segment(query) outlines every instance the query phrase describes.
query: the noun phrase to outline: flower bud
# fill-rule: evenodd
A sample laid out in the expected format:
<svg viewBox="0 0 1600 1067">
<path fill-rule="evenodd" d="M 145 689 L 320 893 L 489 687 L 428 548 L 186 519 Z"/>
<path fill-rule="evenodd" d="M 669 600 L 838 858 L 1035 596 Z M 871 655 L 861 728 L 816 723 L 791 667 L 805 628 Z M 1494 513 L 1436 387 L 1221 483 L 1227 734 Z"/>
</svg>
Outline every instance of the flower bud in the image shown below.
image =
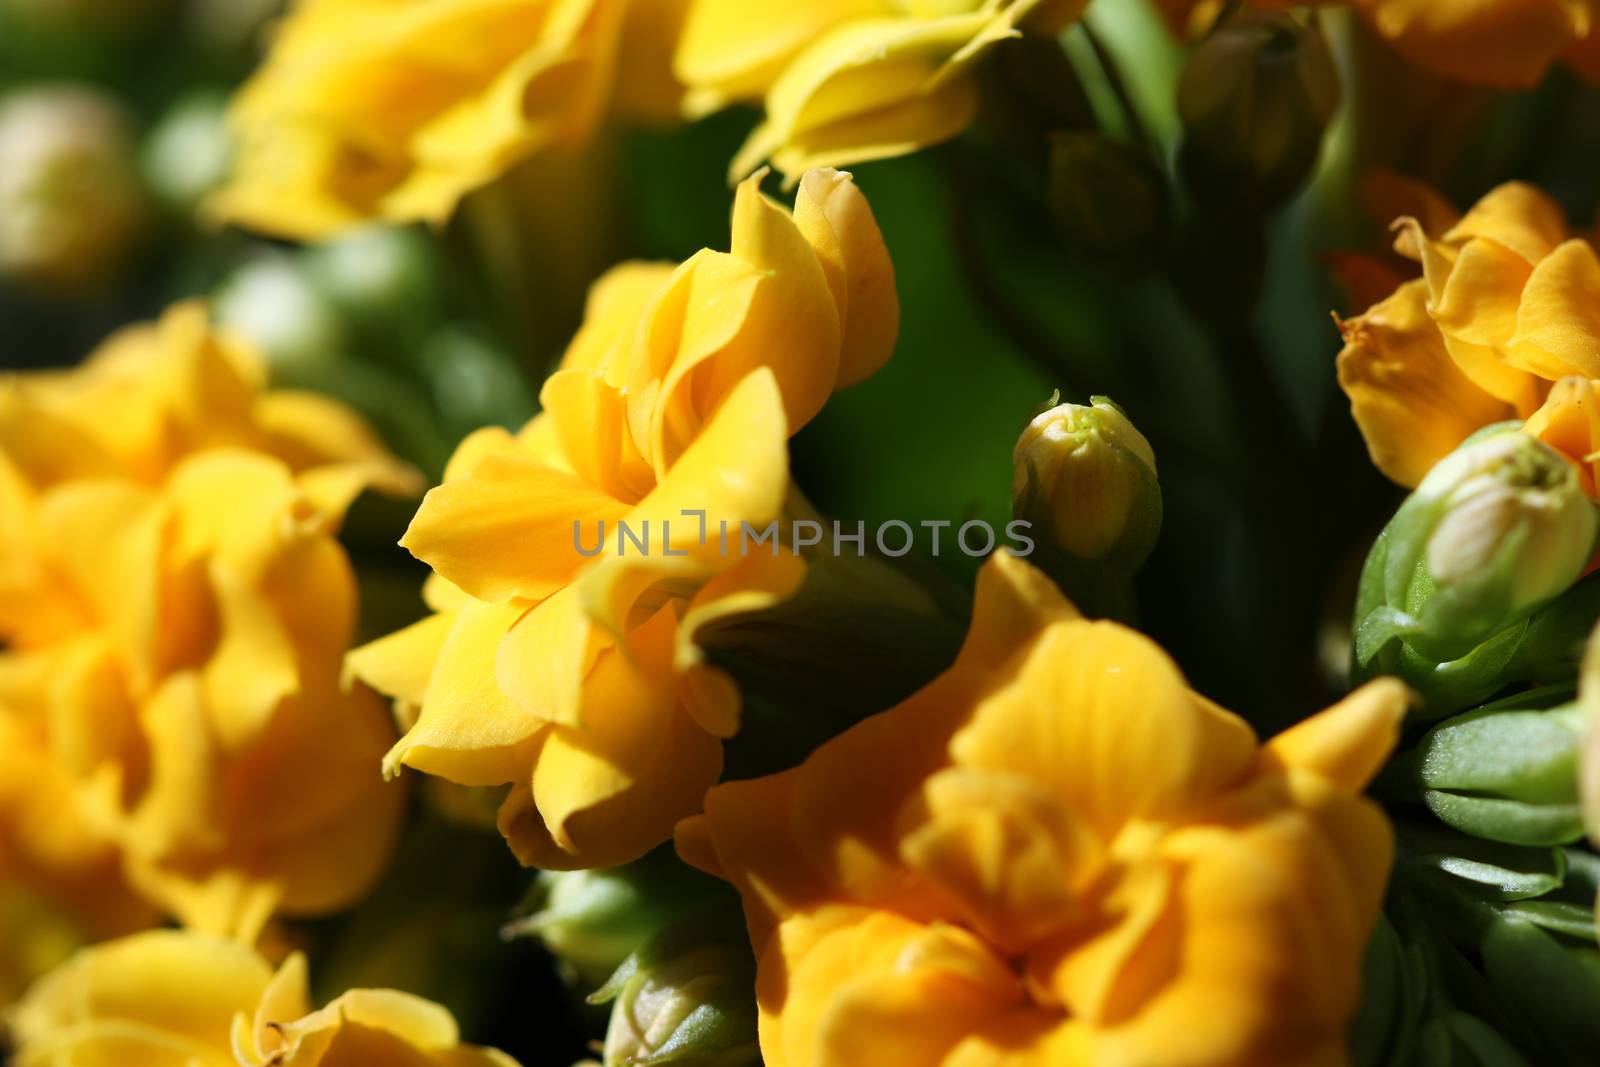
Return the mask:
<svg viewBox="0 0 1600 1067">
<path fill-rule="evenodd" d="M 306 272 L 292 257 L 270 252 L 243 265 L 220 285 L 213 303 L 218 324 L 246 339 L 267 357 L 275 377 L 294 380 L 302 370 L 335 360 L 345 351 L 348 339 L 344 324 L 333 303 L 320 293 Z"/>
<path fill-rule="evenodd" d="M 727 909 L 678 923 L 654 937 L 624 962 L 606 985 L 589 999 L 592 1003 L 613 1003 L 604 1046 L 604 1067 L 640 1067 L 669 1063 L 677 1067 L 752 1067 L 760 1062 L 756 1031 L 755 966 L 742 928 L 726 924 Z"/>
<path fill-rule="evenodd" d="M 1278 12 L 1256 12 L 1235 17 L 1207 37 L 1194 51 L 1179 82 L 1178 109 L 1185 133 L 1179 163 L 1193 188 L 1214 198 L 1272 204 L 1283 199 L 1303 182 L 1316 162 L 1324 131 L 1339 101 L 1340 89 L 1336 69 L 1320 27 Z"/>
<path fill-rule="evenodd" d="M 1529 693 L 1448 720 L 1431 730 L 1419 744 L 1417 772 L 1427 806 L 1443 821 L 1468 835 L 1519 845 L 1554 845 L 1575 841 L 1584 833 L 1578 798 L 1577 770 L 1586 710 L 1574 703 L 1542 711 L 1536 694 Z"/>
<path fill-rule="evenodd" d="M 1096 396 L 1089 405 L 1059 404 L 1032 419 L 1014 448 L 1013 513 L 1017 519 L 1029 521 L 1036 536 L 1081 561 L 1097 563 L 1126 577 L 1136 571 L 1148 556 L 1159 534 L 1162 506 L 1154 454 L 1147 440 L 1110 399 Z"/>
<path fill-rule="evenodd" d="M 629 957 L 659 931 L 717 890 L 719 885 L 668 855 L 652 854 L 638 861 L 617 868 L 538 873 L 532 894 L 537 910 L 507 925 L 505 936 L 536 936 L 560 962 L 569 979 L 593 987 L 602 985 Z"/>
<path fill-rule="evenodd" d="M 332 303 L 368 352 L 383 358 L 415 346 L 416 339 L 443 316 L 443 285 L 437 263 L 435 245 L 421 229 L 370 225 L 306 250 L 306 273 L 309 283 Z"/>
<path fill-rule="evenodd" d="M 1166 185 L 1160 170 L 1147 155 L 1096 130 L 1053 133 L 1050 143 L 1048 198 L 1052 215 L 1071 249 L 1089 263 L 1120 273 L 1132 273 L 1153 262 L 1165 235 L 1168 217 Z"/>
<path fill-rule="evenodd" d="M 1470 440 L 1435 466 L 1395 515 L 1369 556 L 1358 599 L 1356 641 L 1357 666 L 1365 673 L 1397 671 L 1409 681 L 1472 654 L 1572 586 L 1591 559 L 1597 532 L 1596 509 L 1584 493 L 1576 470 L 1568 460 L 1530 436 L 1510 430 L 1497 430 Z M 1516 641 L 1507 641 L 1505 655 L 1514 654 Z"/>
<path fill-rule="evenodd" d="M 225 122 L 226 98 L 214 92 L 204 91 L 186 95 L 164 113 L 146 138 L 141 154 L 141 169 L 152 191 L 174 210 L 188 214 L 226 178 L 231 160 L 230 141 Z"/>
<path fill-rule="evenodd" d="M 23 89 L 0 100 L 0 273 L 56 290 L 81 290 L 103 282 L 123 264 L 145 220 L 144 203 L 134 164 L 134 149 L 127 120 L 115 101 L 96 91 L 80 86 Z"/>
</svg>

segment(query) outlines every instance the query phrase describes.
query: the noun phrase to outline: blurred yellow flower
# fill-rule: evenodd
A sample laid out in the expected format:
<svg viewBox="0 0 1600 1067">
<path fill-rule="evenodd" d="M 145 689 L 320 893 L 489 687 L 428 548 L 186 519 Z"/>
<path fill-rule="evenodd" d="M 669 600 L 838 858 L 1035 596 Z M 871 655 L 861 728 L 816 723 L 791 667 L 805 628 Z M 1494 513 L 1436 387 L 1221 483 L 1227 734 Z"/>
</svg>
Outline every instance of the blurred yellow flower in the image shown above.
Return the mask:
<svg viewBox="0 0 1600 1067">
<path fill-rule="evenodd" d="M 1592 74 L 1597 5 L 1591 0 L 1311 0 L 1310 6 L 1354 7 L 1371 30 L 1413 65 L 1455 81 L 1500 88 L 1528 88 L 1539 82 L 1554 61 L 1564 57 L 1586 75 Z M 1225 6 L 1218 0 L 1158 0 L 1163 11 L 1180 32 L 1196 36 L 1210 27 Z M 1304 0 L 1253 0 L 1257 7 L 1281 10 L 1305 5 Z"/>
<path fill-rule="evenodd" d="M 784 514 L 789 493 L 787 437 L 813 417 L 834 389 L 872 374 L 890 354 L 899 322 L 892 267 L 868 204 L 846 174 L 818 169 L 802 179 L 792 215 L 760 195 L 756 178 L 738 187 L 730 253 L 703 250 L 681 265 L 627 264 L 612 271 L 592 288 L 585 323 L 541 395 L 543 412 L 515 436 L 490 428 L 466 438 L 401 542 L 436 572 L 425 593 L 435 615 L 351 654 L 353 673 L 395 697 L 415 722 L 386 759 L 391 774 L 405 765 L 470 786 L 513 784 L 498 818 L 501 830 L 522 862 L 548 868 L 609 866 L 635 858 L 668 837 L 676 820 L 694 811 L 721 770 L 721 740 L 737 731 L 739 696 L 727 678 L 703 663 L 696 631 L 729 615 L 759 610 L 791 594 L 803 577 L 802 559 L 773 543 L 742 552 L 743 523 L 760 532 Z M 623 524 L 645 543 L 625 542 Z"/>
<path fill-rule="evenodd" d="M 1586 467 L 1586 489 L 1595 494 L 1592 454 L 1600 447 L 1600 422 L 1595 424 L 1590 379 L 1600 378 L 1600 258 L 1589 241 L 1571 235 L 1559 206 L 1528 184 L 1510 183 L 1491 191 L 1464 216 L 1444 215 L 1427 227 L 1409 216 L 1396 221 L 1397 251 L 1422 264 L 1423 277 L 1408 282 L 1365 313 L 1341 323 L 1346 343 L 1338 361 L 1340 378 L 1376 465 L 1394 480 L 1409 487 L 1472 432 L 1493 422 L 1522 418 L 1526 429 Z"/>
<path fill-rule="evenodd" d="M 685 101 L 691 113 L 705 113 L 740 101 L 763 101 L 766 115 L 731 165 L 732 176 L 740 178 L 768 159 L 790 179 L 815 166 L 839 166 L 909 153 L 954 137 L 970 124 L 978 109 L 978 88 L 970 76 L 973 65 L 996 44 L 1023 32 L 1054 33 L 1079 17 L 1088 0 L 818 0 L 809 3 L 745 2 L 738 0 L 692 0 L 676 57 L 676 74 L 689 90 Z"/>
<path fill-rule="evenodd" d="M 680 92 L 670 73 L 670 51 L 685 0 L 298 0 L 276 34 L 265 64 L 243 88 L 232 109 L 238 152 L 232 180 L 212 202 L 218 216 L 267 232 L 295 238 L 315 238 L 367 220 L 444 222 L 462 197 L 541 151 L 582 148 L 609 113 L 658 119 L 673 114 Z"/>
<path fill-rule="evenodd" d="M 1262 746 L 1243 721 L 1191 692 L 1173 663 L 1145 637 L 1112 623 L 1084 621 L 1039 572 L 1001 552 L 981 572 L 971 633 L 954 667 L 916 695 L 827 743 L 794 771 L 713 788 L 704 813 L 679 825 L 678 849 L 689 862 L 727 878 L 740 889 L 758 964 L 761 1048 L 768 1067 L 926 1067 L 943 1064 L 1271 1067 L 1342 1062 L 1343 1031 L 1357 1003 L 1362 950 L 1378 912 L 1392 854 L 1392 834 L 1379 808 L 1358 795 L 1394 745 L 1409 696 L 1400 683 L 1382 679 Z"/>
<path fill-rule="evenodd" d="M 18 1067 L 45 1067 L 68 1063 L 81 1067 L 370 1067 L 381 1064 L 450 1067 L 516 1067 L 514 1059 L 496 1050 L 461 1044 L 455 1020 L 447 1010 L 427 1000 L 393 990 L 351 990 L 315 1012 L 309 1008 L 306 959 L 296 952 L 274 973 L 269 963 L 248 946 L 195 933 L 153 930 L 85 950 L 39 982 L 12 1015 Z"/>
<path fill-rule="evenodd" d="M 15 842 L 20 872 L 99 862 L 113 848 L 131 885 L 163 909 L 204 930 L 251 938 L 272 913 L 320 913 L 350 903 L 375 879 L 389 850 L 403 797 L 382 783 L 377 764 L 393 733 L 374 693 L 341 687 L 340 665 L 355 624 L 355 576 L 334 535 L 346 506 L 365 485 L 405 493 L 417 489 L 415 474 L 390 457 L 353 412 L 321 396 L 265 389 L 254 357 L 210 331 L 203 306 L 189 303 L 114 337 L 77 370 L 0 377 L 0 722 L 32 755 L 20 766 L 0 765 L 0 796 L 29 827 Z M 46 783 L 64 806 L 47 822 L 31 822 L 26 814 Z M 34 786 L 14 787 L 17 774 L 33 776 Z"/>
</svg>

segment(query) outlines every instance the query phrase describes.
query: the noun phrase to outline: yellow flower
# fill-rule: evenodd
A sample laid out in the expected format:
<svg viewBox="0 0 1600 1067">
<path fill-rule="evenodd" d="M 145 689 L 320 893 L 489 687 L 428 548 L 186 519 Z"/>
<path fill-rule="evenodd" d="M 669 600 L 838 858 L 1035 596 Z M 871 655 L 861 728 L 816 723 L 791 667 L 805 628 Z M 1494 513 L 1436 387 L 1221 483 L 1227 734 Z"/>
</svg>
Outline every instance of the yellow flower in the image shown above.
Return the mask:
<svg viewBox="0 0 1600 1067">
<path fill-rule="evenodd" d="M 86 822 L 76 805 L 73 776 L 52 758 L 44 732 L 0 707 L 0 1007 L 11 1003 L 36 979 L 85 942 L 124 934 L 153 924 L 154 911 L 124 883 L 119 855 L 113 844 Z"/>
<path fill-rule="evenodd" d="M 1500 88 L 1526 88 L 1537 84 L 1555 60 L 1565 57 L 1582 71 L 1592 71 L 1596 6 L 1591 0 L 1313 0 L 1313 6 L 1353 6 L 1372 31 L 1412 64 L 1452 80 Z M 1218 0 L 1159 0 L 1160 7 L 1178 31 L 1195 37 L 1207 31 L 1224 7 Z M 1282 10 L 1301 5 L 1297 0 L 1254 0 L 1257 7 Z"/>
<path fill-rule="evenodd" d="M 802 579 L 803 561 L 773 544 L 741 551 L 744 523 L 759 532 L 784 514 L 789 491 L 786 437 L 815 415 L 834 388 L 870 375 L 890 355 L 899 320 L 891 264 L 867 203 L 846 174 L 818 170 L 803 177 L 792 215 L 763 197 L 754 178 L 736 193 L 731 253 L 703 250 L 681 265 L 631 264 L 615 269 L 593 287 L 584 325 L 542 392 L 543 413 L 516 435 L 485 429 L 462 442 L 440 486 L 427 494 L 402 543 L 436 572 L 425 593 L 435 615 L 351 654 L 353 672 L 415 711 L 414 724 L 386 759 L 391 774 L 404 765 L 474 787 L 512 783 L 499 826 L 522 862 L 547 868 L 607 866 L 631 860 L 668 837 L 677 819 L 693 812 L 721 769 L 721 740 L 737 730 L 738 695 L 726 677 L 708 667 L 695 642 L 697 631 L 730 615 L 759 610 L 790 594 Z"/>
<path fill-rule="evenodd" d="M 1262 746 L 1244 722 L 1189 690 L 1174 664 L 1146 638 L 1113 623 L 1086 621 L 1030 566 L 1002 552 L 981 572 L 971 632 L 955 666 L 920 692 L 823 746 L 795 771 L 713 788 L 704 813 L 679 825 L 678 849 L 689 862 L 731 880 L 741 891 L 758 966 L 761 1048 L 768 1067 L 927 1067 L 939 1064 L 1274 1067 L 1342 1062 L 1342 1032 L 1356 1005 L 1363 945 L 1376 919 L 1393 847 L 1381 810 L 1357 795 L 1393 747 L 1408 698 L 1402 685 L 1381 680 Z"/>
<path fill-rule="evenodd" d="M 689 110 L 704 113 L 739 101 L 763 100 L 767 116 L 732 163 L 733 176 L 743 176 L 767 159 L 791 178 L 814 166 L 839 166 L 909 153 L 956 136 L 974 119 L 979 91 L 970 74 L 974 63 L 995 45 L 1024 31 L 1052 34 L 1079 16 L 1087 0 L 820 0 L 808 3 L 747 3 L 736 0 L 692 0 L 676 59 L 677 76 L 689 89 Z"/>
<path fill-rule="evenodd" d="M 1600 377 L 1600 262 L 1590 242 L 1570 235 L 1559 207 L 1531 186 L 1513 182 L 1491 191 L 1462 218 L 1445 217 L 1429 231 L 1413 217 L 1397 220 L 1397 250 L 1422 264 L 1423 277 L 1406 283 L 1365 314 L 1342 323 L 1346 345 L 1339 357 L 1339 375 L 1377 466 L 1399 483 L 1414 487 L 1428 469 L 1476 429 L 1507 419 L 1525 418 L 1525 429 L 1585 465 L 1600 444 L 1600 424 L 1591 431 L 1592 391 L 1588 381 Z M 1585 472 L 1586 488 L 1594 494 L 1594 471 Z"/>
<path fill-rule="evenodd" d="M 209 329 L 203 307 L 191 304 L 116 336 L 77 370 L 0 378 L 0 710 L 7 731 L 29 744 L 66 803 L 58 833 L 34 832 L 29 855 L 113 847 L 132 886 L 163 909 L 200 928 L 251 938 L 272 913 L 321 913 L 350 903 L 375 879 L 389 850 L 402 799 L 375 771 L 393 733 L 374 693 L 341 688 L 340 665 L 355 624 L 355 576 L 335 536 L 344 508 L 368 484 L 403 493 L 415 489 L 415 474 L 389 457 L 355 414 L 322 396 L 264 389 L 256 360 Z"/>
<path fill-rule="evenodd" d="M 242 90 L 232 110 L 238 154 L 233 179 L 212 205 L 221 217 L 279 235 L 312 239 L 368 219 L 444 222 L 462 197 L 539 152 L 582 148 L 610 112 L 656 118 L 671 112 L 679 94 L 667 65 L 683 0 L 299 0 L 275 36 L 267 61 Z"/>
<path fill-rule="evenodd" d="M 370 1067 L 381 1064 L 450 1067 L 516 1067 L 514 1059 L 496 1050 L 461 1044 L 456 1022 L 444 1007 L 395 990 L 350 990 L 316 1012 L 309 1008 L 305 957 L 296 952 L 274 973 L 269 963 L 248 946 L 195 933 L 153 930 L 85 950 L 39 982 L 13 1014 L 18 1067 L 41 1067 L 70 1063 L 79 1067 Z"/>
</svg>

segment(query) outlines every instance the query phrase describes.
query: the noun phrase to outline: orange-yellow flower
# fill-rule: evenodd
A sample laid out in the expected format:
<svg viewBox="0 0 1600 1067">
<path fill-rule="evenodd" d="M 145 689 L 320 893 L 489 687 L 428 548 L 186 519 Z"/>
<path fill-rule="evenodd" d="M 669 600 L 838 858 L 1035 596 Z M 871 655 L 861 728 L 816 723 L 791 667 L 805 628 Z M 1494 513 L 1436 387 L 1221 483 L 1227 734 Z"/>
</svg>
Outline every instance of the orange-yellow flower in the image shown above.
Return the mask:
<svg viewBox="0 0 1600 1067">
<path fill-rule="evenodd" d="M 681 265 L 629 264 L 612 271 L 592 289 L 585 323 L 541 395 L 544 411 L 517 435 L 486 429 L 462 442 L 440 486 L 427 495 L 402 543 L 436 572 L 425 594 L 436 615 L 351 654 L 353 672 L 412 709 L 415 723 L 386 758 L 391 774 L 405 765 L 470 786 L 513 785 L 499 815 L 500 828 L 522 862 L 548 868 L 606 866 L 633 859 L 668 837 L 676 820 L 693 812 L 721 770 L 721 740 L 737 730 L 738 696 L 727 678 L 704 664 L 695 634 L 718 619 L 768 606 L 795 590 L 805 566 L 789 549 L 740 549 L 743 523 L 761 531 L 785 512 L 789 491 L 786 438 L 815 415 L 834 388 L 870 375 L 890 355 L 899 319 L 891 265 L 870 209 L 846 173 L 818 170 L 803 177 L 792 215 L 763 197 L 754 178 L 736 193 L 731 252 L 702 251 Z M 623 543 L 622 523 L 651 546 Z"/>
<path fill-rule="evenodd" d="M 310 1010 L 306 959 L 296 952 L 276 971 L 249 946 L 188 932 L 153 930 L 85 950 L 39 982 L 12 1016 L 18 1067 L 41 1067 L 69 1063 L 83 1067 L 368 1067 L 403 1064 L 418 1067 L 516 1067 L 514 1059 L 496 1050 L 461 1044 L 455 1019 L 440 1005 L 392 989 L 349 990 L 320 1010 Z"/>
<path fill-rule="evenodd" d="M 971 76 L 973 65 L 998 43 L 1024 32 L 1054 33 L 1081 15 L 1087 0 L 818 0 L 806 3 L 746 3 L 739 0 L 692 0 L 676 59 L 676 74 L 687 87 L 690 111 L 704 113 L 739 101 L 762 101 L 767 115 L 731 165 L 734 176 L 742 176 L 767 160 L 791 178 L 814 166 L 838 166 L 904 154 L 953 138 L 970 124 L 978 109 L 978 87 Z"/>
<path fill-rule="evenodd" d="M 1342 325 L 1346 344 L 1339 357 L 1339 375 L 1376 465 L 1395 481 L 1414 487 L 1428 469 L 1475 430 L 1495 422 L 1524 418 L 1524 428 L 1586 466 L 1600 446 L 1600 424 L 1593 425 L 1593 381 L 1600 375 L 1600 258 L 1589 241 L 1572 235 L 1558 206 L 1533 187 L 1513 182 L 1491 191 L 1464 216 L 1440 218 L 1429 228 L 1409 216 L 1396 221 L 1398 251 L 1422 264 L 1423 277 L 1403 283 L 1390 297 Z M 1585 471 L 1586 487 L 1594 493 L 1594 470 Z"/>
<path fill-rule="evenodd" d="M 111 849 L 135 890 L 190 925 L 249 938 L 272 913 L 321 913 L 349 903 L 375 879 L 389 850 L 402 798 L 375 771 L 393 733 L 374 694 L 340 685 L 340 664 L 354 627 L 355 576 L 335 536 L 343 511 L 363 486 L 412 491 L 416 476 L 388 455 L 353 412 L 317 395 L 265 389 L 255 358 L 209 330 L 203 307 L 188 304 L 116 336 L 77 370 L 0 378 L 0 709 L 5 732 L 33 754 L 23 772 L 50 783 L 63 802 L 58 825 L 38 824 L 20 838 L 19 870 L 50 869 L 63 859 L 99 862 Z M 33 787 L 12 791 L 0 777 L 0 796 L 18 804 L 38 802 Z"/>
<path fill-rule="evenodd" d="M 1189 690 L 1174 664 L 1149 640 L 1114 623 L 1084 621 L 1038 571 L 1002 552 L 981 574 L 971 632 L 955 666 L 916 695 L 827 743 L 795 771 L 718 786 L 676 834 L 681 855 L 740 888 L 757 960 L 761 1048 L 769 1067 L 927 1067 L 942 1064 L 1276 1067 L 1342 1062 L 1342 1031 L 1356 1006 L 1362 949 L 1377 915 L 1392 853 L 1392 835 L 1380 809 L 1357 795 L 1395 743 L 1408 693 L 1391 679 L 1375 683 L 1262 746 L 1244 722 Z"/>
<path fill-rule="evenodd" d="M 1374 33 L 1414 65 L 1456 81 L 1501 88 L 1528 88 L 1539 82 L 1554 61 L 1564 57 L 1587 76 L 1598 68 L 1593 60 L 1597 7 L 1591 0 L 1311 0 L 1314 6 L 1352 6 Z M 1224 6 L 1219 0 L 1159 0 L 1165 14 L 1181 32 L 1198 33 L 1211 25 Z M 1303 5 L 1292 0 L 1253 0 L 1258 7 L 1282 9 Z"/>
<path fill-rule="evenodd" d="M 366 220 L 443 222 L 463 196 L 539 153 L 582 148 L 608 114 L 645 117 L 670 116 L 680 94 L 668 67 L 683 0 L 299 0 L 275 36 L 266 63 L 243 88 L 232 111 L 239 152 L 232 180 L 213 203 L 220 216 L 273 234 L 312 239 Z"/>
</svg>

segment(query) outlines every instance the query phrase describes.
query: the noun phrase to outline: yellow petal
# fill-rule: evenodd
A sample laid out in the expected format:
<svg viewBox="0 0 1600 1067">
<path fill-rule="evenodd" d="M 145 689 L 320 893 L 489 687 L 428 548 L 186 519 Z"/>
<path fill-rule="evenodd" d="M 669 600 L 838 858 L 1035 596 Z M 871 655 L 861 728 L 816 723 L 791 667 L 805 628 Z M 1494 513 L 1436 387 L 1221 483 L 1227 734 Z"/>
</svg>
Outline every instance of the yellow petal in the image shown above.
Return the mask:
<svg viewBox="0 0 1600 1067">
<path fill-rule="evenodd" d="M 1582 35 L 1577 6 L 1556 0 L 1498 0 L 1492 3 L 1441 3 L 1436 0 L 1357 0 L 1355 5 L 1381 35 L 1411 62 L 1457 81 L 1500 88 L 1531 88 L 1540 80 L 1556 55 Z"/>
<path fill-rule="evenodd" d="M 762 367 L 740 382 L 656 488 L 625 517 L 632 531 L 654 536 L 656 550 L 646 555 L 623 547 L 619 534 L 618 551 L 599 560 L 582 581 L 585 608 L 601 626 L 618 635 L 626 630 L 633 607 L 651 587 L 671 583 L 691 587 L 732 566 L 737 561 L 722 548 L 721 531 L 736 539 L 744 522 L 759 530 L 780 516 L 788 485 L 787 426 L 777 383 L 772 371 Z"/>
<path fill-rule="evenodd" d="M 425 698 L 428 684 L 454 621 L 453 614 L 433 614 L 406 628 L 352 650 L 346 658 L 347 669 L 353 677 L 358 678 L 381 692 L 408 703 L 420 705 Z"/>
<path fill-rule="evenodd" d="M 250 948 L 224 940 L 175 931 L 152 931 L 84 951 L 36 985 L 15 1012 L 17 1035 L 25 1050 L 22 1063 L 125 1064 L 149 1060 L 114 1060 L 103 1053 L 119 1038 L 129 1041 L 121 1048 L 138 1047 L 131 1031 L 136 1027 L 168 1039 L 168 1058 L 155 1057 L 158 1065 L 198 1062 L 207 1066 L 230 1063 L 230 1027 L 235 1013 L 253 1007 L 273 977 L 270 966 Z M 196 1059 L 184 1061 L 170 1051 L 181 1047 Z M 60 1060 L 43 1051 L 52 1045 Z"/>
<path fill-rule="evenodd" d="M 770 85 L 790 58 L 832 26 L 850 18 L 876 13 L 882 6 L 873 0 L 820 0 L 807 4 L 753 5 L 731 0 L 700 0 L 691 6 L 676 53 L 675 70 L 681 81 L 699 91 L 697 111 L 712 110 L 734 100 L 758 98 Z"/>
<path fill-rule="evenodd" d="M 539 752 L 532 779 L 532 798 L 554 842 L 568 857 L 563 866 L 608 866 L 630 861 L 671 836 L 676 821 L 699 810 L 705 791 L 718 779 L 722 764 L 721 741 L 700 729 L 680 707 L 671 666 L 674 620 L 666 609 L 630 637 L 631 658 L 613 650 L 601 656 L 584 686 L 581 728 L 553 727 Z"/>
<path fill-rule="evenodd" d="M 1477 388 L 1454 363 L 1436 326 L 1426 312 L 1426 283 L 1418 279 L 1402 285 L 1394 294 L 1362 315 L 1340 323 L 1346 344 L 1338 357 L 1338 375 L 1376 467 L 1400 485 L 1415 487 L 1430 468 L 1480 427 L 1515 417 L 1512 407 Z"/>
<path fill-rule="evenodd" d="M 1600 377 L 1600 258 L 1586 240 L 1576 239 L 1566 242 L 1537 263 L 1521 295 L 1516 336 L 1511 339 L 1507 359 L 1513 365 L 1551 381 L 1571 374 L 1589 378 Z"/>
<path fill-rule="evenodd" d="M 496 453 L 484 457 L 468 474 L 432 489 L 426 496 L 400 544 L 452 582 L 479 599 L 499 601 L 518 596 L 538 601 L 569 583 L 587 561 L 578 553 L 575 530 L 590 531 L 625 514 L 625 506 L 580 479 L 521 456 Z"/>
<path fill-rule="evenodd" d="M 673 275 L 677 265 L 667 263 L 637 261 L 624 263 L 610 269 L 591 285 L 585 306 L 583 323 L 563 357 L 560 369 L 597 371 L 613 374 L 618 372 L 637 337 L 641 320 L 648 307 Z"/>
<path fill-rule="evenodd" d="M 502 693 L 496 683 L 495 662 L 499 644 L 522 611 L 511 605 L 472 603 L 458 612 L 439 652 L 417 722 L 383 759 L 385 773 L 393 775 L 402 764 L 466 785 L 493 785 L 515 780 L 525 765 L 518 749 L 530 742 L 545 724 Z"/>
<path fill-rule="evenodd" d="M 1354 794 L 1363 789 L 1391 754 L 1399 738 L 1400 725 L 1414 698 L 1399 680 L 1385 678 L 1370 682 L 1337 704 L 1274 737 L 1263 748 L 1268 755 L 1287 766 L 1313 773 Z"/>
<path fill-rule="evenodd" d="M 1568 238 L 1565 213 L 1554 200 L 1532 185 L 1521 182 L 1509 182 L 1496 187 L 1477 201 L 1463 218 L 1439 237 L 1447 243 L 1465 242 L 1476 237 L 1487 238 L 1511 250 L 1530 264 L 1537 263 Z"/>
<path fill-rule="evenodd" d="M 1600 476 L 1600 395 L 1596 391 L 1600 386 L 1594 381 L 1578 377 L 1566 377 L 1555 383 L 1542 407 L 1524 421 L 1523 430 L 1565 455 L 1579 467 L 1587 494 L 1592 498 L 1599 496 Z"/>
<path fill-rule="evenodd" d="M 843 340 L 837 386 L 842 387 L 869 378 L 886 362 L 893 350 L 899 323 L 899 308 L 891 260 L 868 203 L 847 173 L 824 168 L 806 172 L 798 188 L 794 220 L 818 255 L 828 279 L 843 326 Z"/>
<path fill-rule="evenodd" d="M 950 752 L 960 765 L 1021 774 L 1054 791 L 1066 806 L 1085 817 L 1104 841 L 1110 841 L 1130 819 L 1172 817 L 1241 778 L 1255 755 L 1255 736 L 1243 721 L 1195 696 L 1167 655 L 1141 635 L 1111 623 L 1069 622 L 1053 626 L 1032 649 L 1012 680 L 978 704 L 969 724 L 951 741 Z M 1160 752 L 1162 758 L 1152 766 L 1151 754 Z"/>
<path fill-rule="evenodd" d="M 584 681 L 597 658 L 611 643 L 584 612 L 580 588 L 572 585 L 528 610 L 513 623 L 496 649 L 495 678 L 501 692 L 535 718 L 550 722 L 578 726 Z"/>
</svg>

